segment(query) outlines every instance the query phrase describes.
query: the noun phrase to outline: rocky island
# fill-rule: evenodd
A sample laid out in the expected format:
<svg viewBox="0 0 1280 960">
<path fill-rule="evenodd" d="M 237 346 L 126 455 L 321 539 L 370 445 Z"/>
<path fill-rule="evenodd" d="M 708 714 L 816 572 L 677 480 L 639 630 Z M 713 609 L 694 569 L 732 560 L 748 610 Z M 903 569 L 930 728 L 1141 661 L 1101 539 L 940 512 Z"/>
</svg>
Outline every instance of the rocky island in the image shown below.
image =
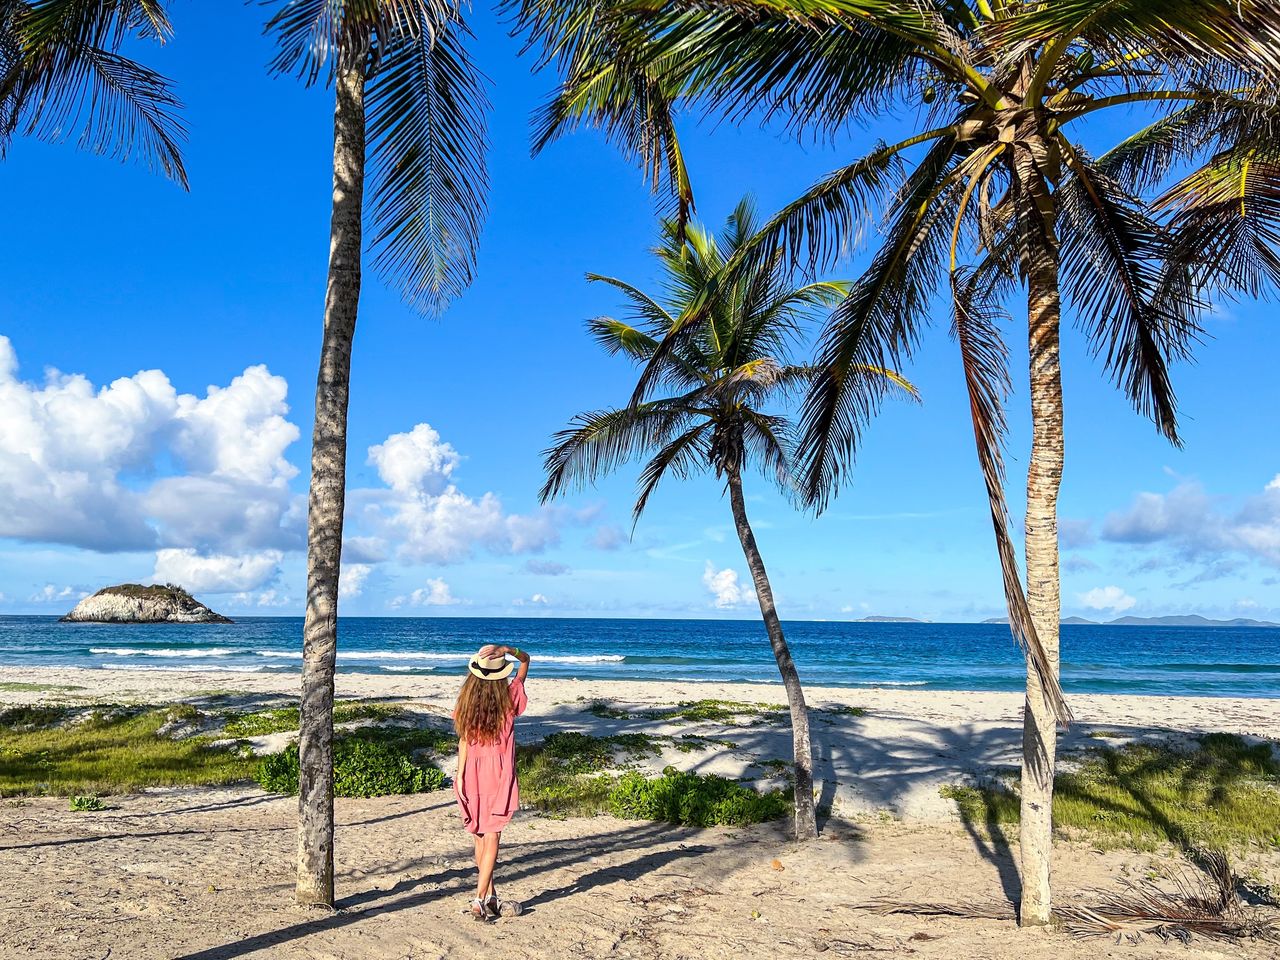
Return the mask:
<svg viewBox="0 0 1280 960">
<path fill-rule="evenodd" d="M 143 623 L 233 623 L 230 619 L 213 611 L 198 601 L 182 587 L 171 584 L 159 585 L 122 584 L 104 588 L 80 601 L 71 612 L 61 618 L 62 622 Z"/>
</svg>

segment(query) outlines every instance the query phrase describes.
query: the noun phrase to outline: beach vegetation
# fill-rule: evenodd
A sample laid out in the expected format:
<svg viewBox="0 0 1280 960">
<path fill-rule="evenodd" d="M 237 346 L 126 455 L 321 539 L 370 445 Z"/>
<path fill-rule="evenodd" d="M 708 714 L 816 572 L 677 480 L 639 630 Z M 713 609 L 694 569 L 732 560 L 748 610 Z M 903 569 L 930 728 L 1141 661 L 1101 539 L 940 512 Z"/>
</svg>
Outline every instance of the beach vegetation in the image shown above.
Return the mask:
<svg viewBox="0 0 1280 960">
<path fill-rule="evenodd" d="M 577 415 L 545 452 L 546 481 L 539 496 L 543 503 L 598 480 L 631 461 L 643 460 L 632 518 L 638 523 L 653 493 L 666 477 L 710 473 L 723 484 L 764 625 L 785 688 L 792 727 L 795 770 L 795 836 L 802 841 L 817 836 L 812 785 L 812 748 L 804 694 L 773 598 L 771 584 L 747 513 L 744 478 L 758 470 L 787 497 L 794 493 L 794 430 L 786 405 L 810 384 L 817 370 L 792 358 L 806 320 L 839 304 L 851 289 L 845 282 L 826 280 L 797 285 L 783 249 L 773 244 L 749 265 L 730 273 L 742 250 L 758 247 L 758 222 L 753 204 L 745 197 L 731 213 L 719 235 L 680 216 L 663 220 L 655 255 L 663 274 L 664 295 L 653 297 L 624 280 L 590 273 L 587 279 L 611 286 L 625 298 L 632 322 L 605 316 L 588 321 L 588 333 L 608 352 L 634 362 L 642 371 L 626 405 Z M 863 364 L 847 372 L 856 394 L 860 382 L 878 381 L 868 390 L 877 394 L 891 388 L 913 396 L 914 390 L 898 375 L 878 364 Z M 711 700 L 665 712 L 663 719 L 728 722 L 731 714 Z"/>
<path fill-rule="evenodd" d="M 1280 764 L 1270 743 L 1251 744 L 1235 734 L 1208 734 L 1189 744 L 1137 742 L 1112 749 L 1091 749 L 1081 757 L 1074 770 L 1058 773 L 1055 779 L 1054 828 L 1060 836 L 1084 837 L 1103 848 L 1152 850 L 1168 844 L 1185 851 L 1248 847 L 1280 851 Z M 1008 783 L 977 786 L 943 786 L 942 795 L 955 801 L 962 820 L 998 837 L 1021 822 L 1017 776 Z"/>
<path fill-rule="evenodd" d="M 755 702 L 732 701 L 719 699 L 702 699 L 695 701 L 683 701 L 673 707 L 650 711 L 643 714 L 646 719 L 657 720 L 668 723 L 692 723 L 705 722 L 737 725 L 746 722 L 781 722 L 786 719 L 788 708 L 784 705 Z"/>
<path fill-rule="evenodd" d="M 334 750 L 335 770 L 334 788 L 336 797 L 364 797 L 427 792 L 442 789 L 448 782 L 446 776 L 438 767 L 425 763 L 407 751 L 389 742 L 370 738 L 353 736 L 337 740 Z M 291 745 L 287 750 L 261 758 L 253 777 L 263 789 L 275 793 L 296 795 L 299 788 L 299 755 L 296 745 Z"/>
<path fill-rule="evenodd" d="M 0 686 L 0 692 L 58 692 L 87 689 L 83 686 L 68 684 L 55 684 L 9 681 L 1 681 Z"/>
<path fill-rule="evenodd" d="M 284 707 L 231 715 L 222 729 L 227 736 L 250 737 L 299 730 L 300 712 L 297 707 Z M 351 723 L 364 720 L 382 722 L 404 716 L 406 711 L 402 708 L 394 705 L 356 701 L 335 703 L 332 721 L 336 724 Z"/>
<path fill-rule="evenodd" d="M 194 723 L 202 719 L 203 715 L 199 709 L 193 704 L 187 703 L 177 703 L 169 706 L 166 711 L 166 724 Z"/>
<path fill-rule="evenodd" d="M 611 738 L 597 738 L 575 733 L 556 733 L 539 744 L 517 747 L 517 760 L 522 804 L 544 815 L 554 817 L 611 815 L 632 819 L 651 819 L 692 826 L 735 825 L 778 819 L 791 814 L 791 801 L 784 792 L 759 793 L 739 783 L 715 776 L 684 773 L 668 766 L 658 778 L 633 770 L 615 773 L 620 767 L 614 750 L 634 745 L 640 755 L 656 753 L 651 742 L 624 741 L 621 745 Z"/>
<path fill-rule="evenodd" d="M 685 753 L 710 749 L 718 747 L 724 749 L 736 749 L 737 745 L 733 742 L 725 739 L 692 734 L 683 734 L 670 740 L 672 745 L 681 752 Z"/>
<path fill-rule="evenodd" d="M 791 762 L 783 758 L 770 758 L 753 762 L 752 766 L 761 768 L 769 772 L 773 776 L 777 777 L 790 778 L 792 774 L 792 766 Z"/>
<path fill-rule="evenodd" d="M 0 712 L 0 731 L 26 731 L 48 729 L 66 722 L 75 712 L 73 708 L 65 706 L 39 705 L 29 705 L 8 708 Z"/>
<path fill-rule="evenodd" d="M 836 704 L 823 707 L 817 708 L 819 713 L 826 714 L 835 717 L 839 716 L 854 717 L 863 717 L 868 715 L 867 709 L 859 706 L 844 704 Z"/>
<path fill-rule="evenodd" d="M 149 786 L 222 785 L 250 780 L 254 766 L 249 756 L 234 742 L 215 743 L 212 737 L 196 736 L 176 740 L 159 733 L 168 720 L 169 707 L 144 709 L 97 709 L 71 717 L 69 712 L 44 716 L 39 724 L 25 723 L 13 724 L 0 717 L 0 795 L 103 795 L 132 792 Z"/>
<path fill-rule="evenodd" d="M 103 801 L 99 796 L 90 794 L 91 795 L 72 795 L 69 799 L 69 809 L 73 812 L 95 812 L 105 809 L 105 805 Z"/>
<path fill-rule="evenodd" d="M 295 707 L 286 708 L 268 709 L 232 715 L 223 726 L 224 735 L 232 737 L 252 737 L 299 730 L 299 709 Z"/>
<path fill-rule="evenodd" d="M 647 777 L 635 771 L 622 774 L 609 795 L 610 812 L 621 818 L 665 821 L 677 825 L 704 827 L 719 825 L 739 826 L 780 819 L 792 813 L 792 802 L 785 791 L 759 792 L 741 784 L 715 775 L 681 771 L 668 766 L 659 777 Z"/>
<path fill-rule="evenodd" d="M 630 712 L 614 707 L 609 701 L 601 700 L 592 700 L 582 710 L 602 719 L 629 719 L 634 715 Z"/>
<path fill-rule="evenodd" d="M 1215 289 L 1255 295 L 1280 280 L 1274 246 L 1280 162 L 1275 136 L 1274 6 L 1248 2 L 986 2 L 713 4 L 656 13 L 626 0 L 507 0 L 521 29 L 560 73 L 562 84 L 537 123 L 540 146 L 581 127 L 604 127 L 671 201 L 680 237 L 695 202 L 674 117 L 691 108 L 715 119 L 778 118 L 796 137 L 832 138 L 872 116 L 916 114 L 919 128 L 897 143 L 879 143 L 818 181 L 734 251 L 716 286 L 687 299 L 655 343 L 628 332 L 615 348 L 640 358 L 645 368 L 627 415 L 643 411 L 647 390 L 671 375 L 673 359 L 701 340 L 723 290 L 777 257 L 815 269 L 874 243 L 864 272 L 832 312 L 821 338 L 797 430 L 795 488 L 803 502 L 821 511 L 850 475 L 855 453 L 890 383 L 850 375 L 869 366 L 900 369 L 917 349 L 943 295 L 949 304 L 1013 635 L 1027 656 L 1027 686 L 1021 791 L 1019 923 L 1042 926 L 1051 920 L 1050 853 L 1057 724 L 1070 716 L 1059 680 L 1060 587 L 1057 506 L 1065 460 L 1060 340 L 1064 302 L 1090 350 L 1136 411 L 1173 444 L 1181 444 L 1172 370 L 1201 339 L 1200 319 Z M 1022 580 L 1005 497 L 1006 405 L 1012 382 L 1003 328 L 1016 301 L 1026 352 L 1030 417 Z M 1100 153 L 1083 136 L 1088 129 L 1117 137 Z M 610 456 L 630 450 L 612 433 Z M 637 301 L 640 316 L 653 316 L 652 301 Z"/>
<path fill-rule="evenodd" d="M 144 600 L 172 601 L 183 607 L 198 603 L 191 593 L 182 586 L 170 583 L 145 585 L 136 583 L 126 583 L 101 588 L 93 596 L 109 595 Z"/>
</svg>

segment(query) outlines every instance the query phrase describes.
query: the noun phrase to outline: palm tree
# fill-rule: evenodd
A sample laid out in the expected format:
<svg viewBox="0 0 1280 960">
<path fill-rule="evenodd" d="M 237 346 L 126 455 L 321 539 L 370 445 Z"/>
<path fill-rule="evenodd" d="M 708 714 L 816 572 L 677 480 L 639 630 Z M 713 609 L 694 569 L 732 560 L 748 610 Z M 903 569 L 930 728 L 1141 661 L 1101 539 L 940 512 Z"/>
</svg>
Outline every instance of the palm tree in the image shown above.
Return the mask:
<svg viewBox="0 0 1280 960">
<path fill-rule="evenodd" d="M 187 180 L 179 148 L 186 132 L 178 116 L 180 105 L 166 77 L 120 53 L 121 46 L 132 37 L 163 43 L 172 33 L 163 0 L 0 0 L 0 160 L 4 156 L 14 136 L 33 136 L 54 142 L 76 137 L 79 147 L 125 160 L 134 155 L 186 188 Z"/>
<path fill-rule="evenodd" d="M 562 72 L 564 82 L 541 116 L 540 144 L 583 123 L 606 127 L 686 209 L 693 205 L 671 111 L 684 102 L 719 117 L 784 116 L 798 134 L 835 135 L 879 109 L 917 108 L 922 132 L 872 151 L 831 173 L 770 220 L 724 271 L 727 278 L 779 247 L 817 263 L 852 248 L 874 210 L 884 217 L 872 263 L 828 322 L 799 440 L 803 496 L 820 509 L 847 471 L 859 432 L 875 406 L 850 401 L 848 371 L 867 365 L 897 367 L 915 348 L 939 287 L 949 288 L 1013 633 L 1028 656 L 1021 794 L 1022 924 L 1045 924 L 1050 916 L 1051 810 L 1057 723 L 1070 717 L 1059 685 L 1059 580 L 1056 505 L 1065 455 L 1059 345 L 1062 294 L 1107 371 L 1136 407 L 1175 445 L 1179 440 L 1169 363 L 1187 355 L 1197 336 L 1198 280 L 1275 269 L 1277 180 L 1274 141 L 1264 136 L 1277 115 L 1280 7 L 1274 0 L 952 0 L 699 0 L 522 0 L 522 25 Z M 1007 363 L 996 320 L 1019 287 L 1025 292 L 1032 428 L 1025 523 L 1026 589 L 1022 587 L 1005 509 L 1002 460 Z M 1095 158 L 1080 139 L 1080 128 L 1106 113 L 1133 133 Z M 1243 192 L 1259 208 L 1240 216 L 1239 183 L 1248 182 L 1239 143 L 1268 152 L 1271 163 Z M 1149 197 L 1172 170 L 1198 165 L 1211 158 L 1154 206 Z M 703 309 L 698 303 L 681 316 L 654 357 L 663 357 Z M 1162 210 L 1185 214 L 1199 229 L 1162 222 Z M 1228 269 L 1212 266 L 1223 251 L 1237 256 Z"/>
<path fill-rule="evenodd" d="M 624 355 L 647 368 L 650 386 L 641 384 L 631 405 L 578 415 L 546 453 L 547 480 L 540 495 L 544 503 L 572 486 L 595 481 L 632 458 L 649 457 L 642 471 L 632 517 L 637 523 L 656 487 L 669 473 L 683 478 L 708 469 L 725 482 L 736 528 L 788 700 L 792 731 L 796 838 L 802 841 L 816 836 L 811 740 L 803 689 L 782 628 L 766 569 L 747 515 L 742 474 L 755 467 L 785 493 L 792 493 L 792 423 L 785 414 L 765 410 L 808 385 L 814 369 L 792 363 L 788 357 L 803 320 L 817 308 L 835 306 L 848 292 L 848 284 L 823 280 L 793 288 L 782 250 L 775 249 L 726 281 L 725 265 L 752 241 L 757 225 L 752 204 L 745 198 L 731 214 L 719 239 L 697 225 L 686 229 L 673 219 L 663 222 L 661 245 L 654 250 L 662 270 L 666 303 L 619 279 L 591 274 L 587 278 L 616 287 L 626 298 L 639 326 L 604 316 L 588 322 L 590 332 L 609 353 Z M 692 304 L 705 297 L 705 309 L 678 346 L 658 357 L 660 346 Z M 878 380 L 914 395 L 912 387 L 890 370 L 869 366 L 852 372 L 859 382 Z M 670 395 L 651 399 L 651 386 L 669 387 Z"/>
<path fill-rule="evenodd" d="M 443 0 L 288 0 L 266 25 L 279 44 L 273 70 L 297 74 L 310 85 L 322 81 L 335 89 L 333 188 L 329 266 L 314 422 L 308 524 L 308 574 L 302 674 L 297 899 L 303 903 L 333 904 L 333 685 L 336 662 L 338 592 L 344 512 L 349 375 L 362 275 L 366 155 L 371 159 L 373 240 L 383 278 L 398 285 L 410 306 L 435 311 L 470 283 L 486 192 L 483 82 L 463 45 L 468 33 L 455 5 Z"/>
</svg>

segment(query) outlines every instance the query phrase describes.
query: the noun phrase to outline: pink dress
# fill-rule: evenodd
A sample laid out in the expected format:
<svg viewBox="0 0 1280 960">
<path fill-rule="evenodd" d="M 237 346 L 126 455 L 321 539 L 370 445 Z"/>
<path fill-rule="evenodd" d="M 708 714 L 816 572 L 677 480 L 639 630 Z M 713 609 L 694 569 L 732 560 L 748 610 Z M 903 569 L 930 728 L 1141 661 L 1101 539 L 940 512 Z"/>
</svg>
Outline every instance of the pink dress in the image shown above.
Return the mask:
<svg viewBox="0 0 1280 960">
<path fill-rule="evenodd" d="M 519 791 L 516 773 L 513 730 L 515 717 L 523 713 L 527 706 L 527 697 L 522 680 L 514 679 L 508 684 L 513 713 L 506 721 L 501 735 L 496 742 L 489 744 L 468 743 L 465 764 L 454 779 L 454 791 L 466 831 L 476 835 L 499 832 L 508 824 L 519 805 Z"/>
</svg>

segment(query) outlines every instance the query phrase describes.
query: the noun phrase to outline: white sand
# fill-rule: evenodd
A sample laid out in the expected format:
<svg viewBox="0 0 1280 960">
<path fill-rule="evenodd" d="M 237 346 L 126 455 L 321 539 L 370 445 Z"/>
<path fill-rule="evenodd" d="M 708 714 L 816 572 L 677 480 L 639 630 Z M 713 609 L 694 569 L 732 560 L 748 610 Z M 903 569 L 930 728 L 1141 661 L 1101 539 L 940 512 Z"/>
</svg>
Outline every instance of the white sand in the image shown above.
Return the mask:
<svg viewBox="0 0 1280 960">
<path fill-rule="evenodd" d="M 939 784 L 987 776 L 1016 762 L 1021 698 L 1008 694 L 810 689 L 820 777 L 838 812 L 817 842 L 797 847 L 775 825 L 702 831 L 604 818 L 555 821 L 522 812 L 505 832 L 498 889 L 527 903 L 527 915 L 483 927 L 462 915 L 474 884 L 469 838 L 461 831 L 450 793 L 337 801 L 338 912 L 299 908 L 292 899 L 297 802 L 251 788 L 157 791 L 111 799 L 105 812 L 71 814 L 64 799 L 0 800 L 0 958 L 170 960 L 506 960 L 785 960 L 820 957 L 916 957 L 943 960 L 1160 960 L 1276 960 L 1277 946 L 1245 944 L 1077 941 L 1055 930 L 1019 930 L 1009 917 L 1018 892 L 1016 850 L 951 820 Z M 530 682 L 531 708 L 517 732 L 526 741 L 555 730 L 693 733 L 733 740 L 736 748 L 663 756 L 678 765 L 733 775 L 761 773 L 752 761 L 788 756 L 788 735 L 776 725 L 660 724 L 639 717 L 605 721 L 583 711 L 586 699 L 607 699 L 625 707 L 708 697 L 781 703 L 778 686 L 545 680 Z M 244 706 L 277 704 L 296 692 L 297 676 L 3 668 L 0 683 L 63 684 L 83 690 L 0 691 L 0 703 L 79 699 L 154 702 L 232 692 Z M 1223 730 L 1280 740 L 1280 701 L 1158 697 L 1080 696 L 1071 699 L 1080 720 L 1064 740 L 1071 750 L 1100 730 L 1140 738 Z M 1176 858 L 1057 843 L 1054 884 L 1059 903 L 1094 903 L 1092 891 L 1177 868 Z M 450 708 L 456 681 L 439 678 L 339 675 L 339 696 L 400 700 L 415 711 L 443 715 Z M 1006 920 L 881 914 L 872 909 L 886 901 L 986 905 Z M 1280 855 L 1260 852 L 1244 864 L 1261 882 L 1280 884 Z M 821 712 L 836 704 L 865 707 L 863 718 Z"/>
</svg>

